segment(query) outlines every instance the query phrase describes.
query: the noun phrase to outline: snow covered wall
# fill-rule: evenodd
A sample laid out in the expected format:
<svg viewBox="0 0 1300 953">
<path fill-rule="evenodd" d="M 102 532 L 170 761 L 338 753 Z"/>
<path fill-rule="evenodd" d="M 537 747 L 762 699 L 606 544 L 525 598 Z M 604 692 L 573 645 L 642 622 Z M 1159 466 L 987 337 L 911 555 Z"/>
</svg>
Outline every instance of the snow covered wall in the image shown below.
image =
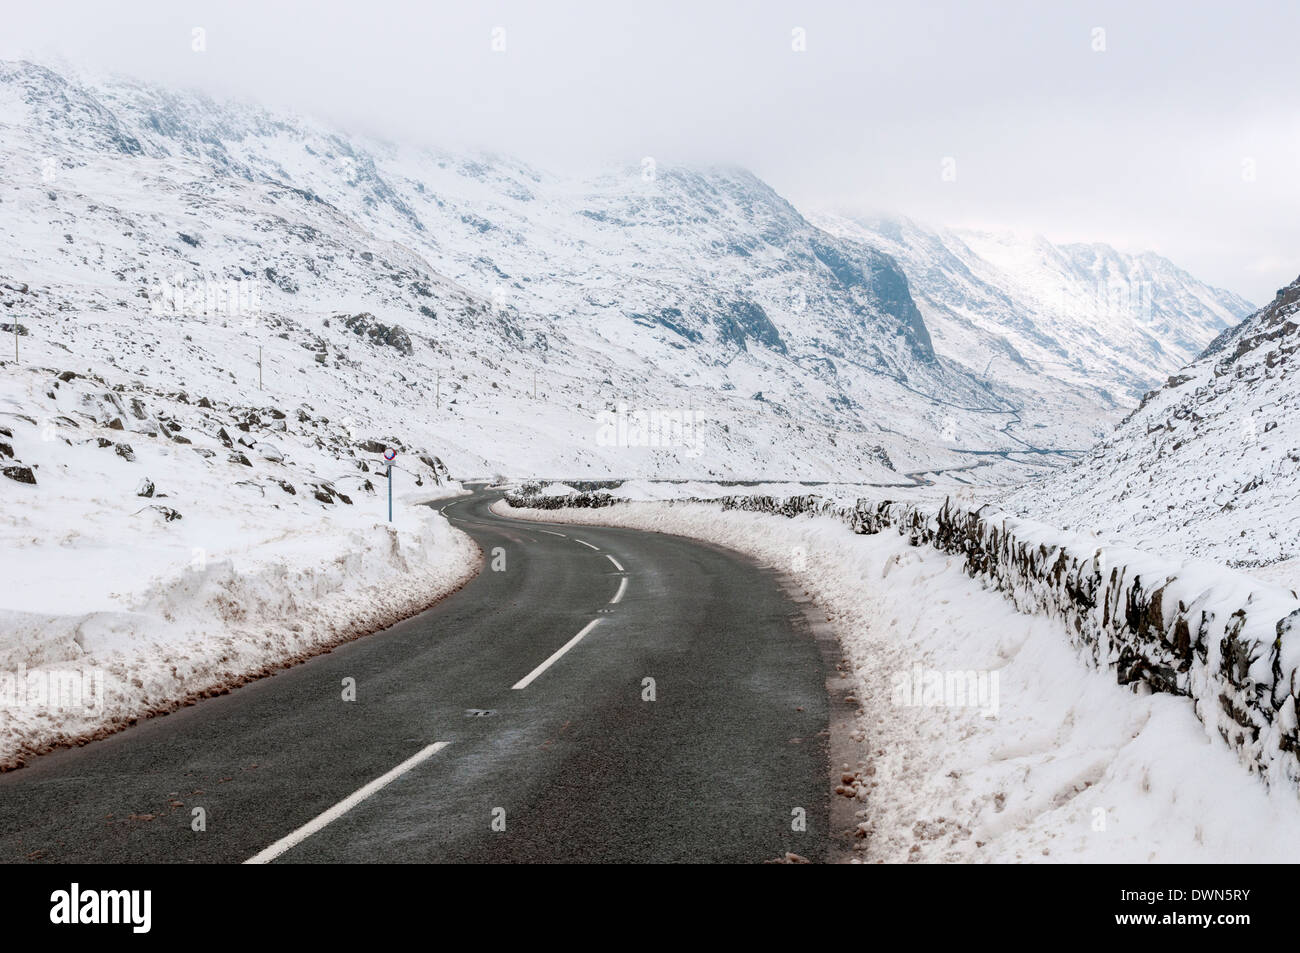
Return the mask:
<svg viewBox="0 0 1300 953">
<path fill-rule="evenodd" d="M 1114 670 L 1120 683 L 1191 698 L 1198 719 L 1237 751 L 1241 761 L 1271 784 L 1300 782 L 1300 733 L 1297 729 L 1297 668 L 1300 664 L 1300 600 L 1294 592 L 1212 564 L 1170 560 L 1084 534 L 1065 533 L 1037 522 L 997 512 L 959 508 L 947 502 L 936 511 L 915 504 L 865 500 L 843 502 L 816 495 L 783 497 L 738 495 L 707 501 L 732 509 L 794 517 L 806 514 L 839 518 L 858 534 L 875 534 L 891 527 L 918 546 L 924 544 L 964 558 L 965 572 L 1004 593 L 1020 611 L 1060 618 L 1071 641 L 1093 665 Z M 597 492 L 562 496 L 511 495 L 510 505 L 545 509 L 612 506 L 617 502 L 609 494 Z"/>
</svg>

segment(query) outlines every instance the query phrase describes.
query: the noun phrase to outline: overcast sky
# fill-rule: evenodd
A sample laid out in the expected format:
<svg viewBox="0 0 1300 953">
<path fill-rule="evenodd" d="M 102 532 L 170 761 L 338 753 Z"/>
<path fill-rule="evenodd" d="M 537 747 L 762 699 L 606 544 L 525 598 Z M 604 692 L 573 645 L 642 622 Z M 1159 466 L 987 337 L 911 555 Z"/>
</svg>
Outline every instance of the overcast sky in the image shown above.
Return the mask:
<svg viewBox="0 0 1300 953">
<path fill-rule="evenodd" d="M 385 2 L 377 0 L 317 0 L 310 2 L 91 2 L 6 4 L 0 56 L 62 57 L 70 63 L 287 107 L 364 132 L 454 147 L 469 145 L 509 152 L 554 169 L 595 161 L 725 161 L 748 165 L 801 208 L 897 212 L 933 224 L 1010 227 L 1041 232 L 1055 241 L 1098 240 L 1129 250 L 1155 249 L 1202 278 L 1262 304 L 1300 272 L 1300 77 L 1294 54 L 1300 32 L 1300 2 L 1098 2 L 688 2 Z M 195 27 L 205 29 L 206 51 L 191 49 Z"/>
</svg>

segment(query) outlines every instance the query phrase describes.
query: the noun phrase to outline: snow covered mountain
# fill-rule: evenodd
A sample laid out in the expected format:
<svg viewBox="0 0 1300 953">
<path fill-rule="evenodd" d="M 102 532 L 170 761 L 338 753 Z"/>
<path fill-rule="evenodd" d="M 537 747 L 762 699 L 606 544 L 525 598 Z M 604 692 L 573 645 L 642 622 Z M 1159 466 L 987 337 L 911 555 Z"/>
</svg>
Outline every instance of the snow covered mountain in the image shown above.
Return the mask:
<svg viewBox="0 0 1300 953">
<path fill-rule="evenodd" d="M 249 397 L 262 353 L 264 392 L 284 410 L 314 395 L 335 419 L 349 418 L 370 437 L 389 435 L 440 455 L 456 473 L 795 478 L 909 482 L 904 473 L 978 467 L 1010 479 L 1054 460 L 1049 451 L 1088 445 L 1089 417 L 1043 406 L 1030 387 L 985 379 L 935 349 L 904 272 L 887 254 L 816 228 L 763 182 L 744 170 L 658 167 L 651 160 L 585 177 L 556 176 L 502 156 L 456 155 L 358 139 L 308 120 L 118 80 L 88 83 L 30 63 L 0 64 L 0 124 L 4 126 L 0 278 L 32 288 L 19 307 L 33 357 L 52 347 L 114 381 L 151 375 L 230 402 Z M 686 438 L 661 439 L 647 418 L 695 421 Z"/>
<path fill-rule="evenodd" d="M 1014 493 L 1008 501 L 1018 512 L 1055 523 L 1119 533 L 1158 551 L 1205 557 L 1243 567 L 1266 566 L 1300 558 L 1300 331 L 1300 282 L 1299 278 L 1253 316 L 1217 337 L 1195 363 L 1168 379 L 1164 386 L 1149 394 L 1113 434 L 1076 466 Z M 1277 567 L 1277 580 L 1294 584 L 1296 563 Z M 1275 578 L 1268 570 L 1255 574 Z"/>
<path fill-rule="evenodd" d="M 1153 252 L 1127 256 L 1104 244 L 1053 244 L 1043 237 L 953 229 L 928 229 L 904 218 L 852 219 L 822 215 L 813 219 L 831 232 L 885 251 L 901 264 L 938 354 L 999 386 L 1036 391 L 1070 414 L 1092 414 L 1098 439 L 1150 388 L 1194 358 L 1218 332 L 1239 322 L 1255 308 L 1231 292 L 1206 285 Z"/>
</svg>

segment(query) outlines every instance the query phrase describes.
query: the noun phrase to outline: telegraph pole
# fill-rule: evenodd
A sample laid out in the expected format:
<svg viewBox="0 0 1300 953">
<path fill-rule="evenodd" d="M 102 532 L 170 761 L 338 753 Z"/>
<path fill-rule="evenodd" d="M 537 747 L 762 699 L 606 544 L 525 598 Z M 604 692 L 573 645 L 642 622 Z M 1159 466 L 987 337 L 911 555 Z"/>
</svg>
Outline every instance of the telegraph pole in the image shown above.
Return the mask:
<svg viewBox="0 0 1300 953">
<path fill-rule="evenodd" d="M 258 351 L 258 359 L 259 381 L 259 390 L 263 390 L 262 355 L 262 346 L 259 344 Z"/>
</svg>

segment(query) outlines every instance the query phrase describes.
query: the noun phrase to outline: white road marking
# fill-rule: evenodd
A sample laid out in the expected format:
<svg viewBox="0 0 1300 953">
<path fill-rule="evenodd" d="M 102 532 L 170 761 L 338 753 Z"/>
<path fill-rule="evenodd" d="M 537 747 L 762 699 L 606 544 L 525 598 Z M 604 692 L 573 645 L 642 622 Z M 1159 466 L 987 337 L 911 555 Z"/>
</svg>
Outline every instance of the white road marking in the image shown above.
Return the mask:
<svg viewBox="0 0 1300 953">
<path fill-rule="evenodd" d="M 381 776 L 373 780 L 342 801 L 327 810 L 309 822 L 273 844 L 245 862 L 247 864 L 266 864 L 273 860 L 343 815 L 360 803 L 447 746 L 450 742 L 435 742 Z"/>
<path fill-rule="evenodd" d="M 544 529 L 539 531 L 545 533 L 563 538 L 567 538 L 566 534 L 545 530 Z"/>
<path fill-rule="evenodd" d="M 566 653 L 603 620 L 598 618 L 591 621 L 577 634 L 526 676 L 512 686 L 513 691 L 525 688 L 539 676 L 549 667 Z"/>
<path fill-rule="evenodd" d="M 610 604 L 616 604 L 621 601 L 627 587 L 628 581 L 628 576 L 623 576 L 620 581 L 620 585 L 618 590 L 614 597 L 610 600 Z"/>
<path fill-rule="evenodd" d="M 624 567 L 610 554 L 606 554 L 607 558 L 611 561 L 618 571 L 624 571 Z"/>
<path fill-rule="evenodd" d="M 574 538 L 576 543 L 577 542 L 594 550 L 599 551 L 599 548 L 591 544 L 580 539 Z"/>
</svg>

